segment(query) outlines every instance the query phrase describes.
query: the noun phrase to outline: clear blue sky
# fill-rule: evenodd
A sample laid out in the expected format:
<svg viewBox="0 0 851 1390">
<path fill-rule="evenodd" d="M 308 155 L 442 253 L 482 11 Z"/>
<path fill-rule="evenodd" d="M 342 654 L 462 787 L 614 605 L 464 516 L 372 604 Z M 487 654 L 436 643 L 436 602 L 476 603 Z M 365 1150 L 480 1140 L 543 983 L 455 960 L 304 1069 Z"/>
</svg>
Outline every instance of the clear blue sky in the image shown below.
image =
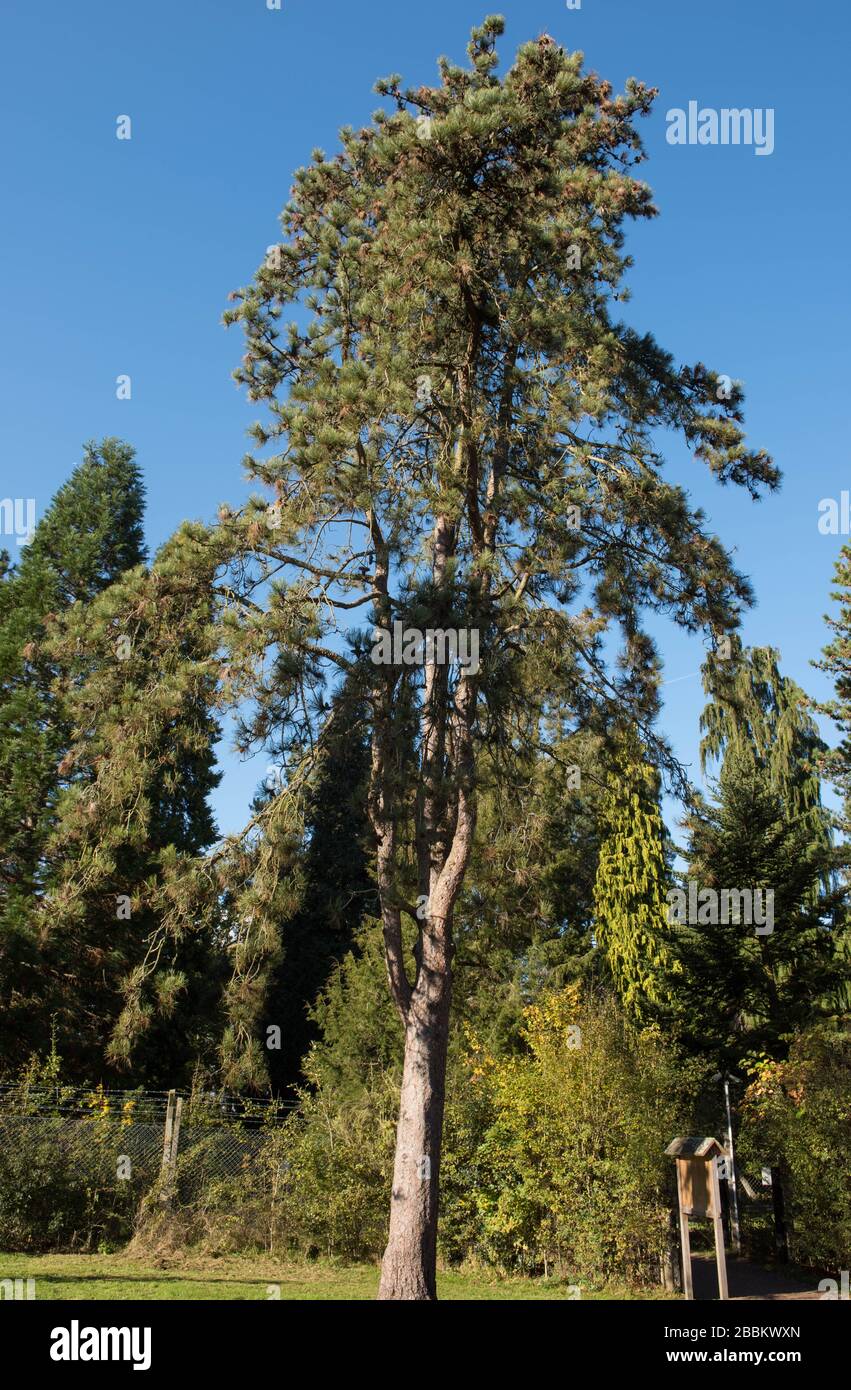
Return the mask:
<svg viewBox="0 0 851 1390">
<path fill-rule="evenodd" d="M 785 670 L 816 695 L 828 688 L 808 664 L 822 646 L 832 567 L 843 539 L 818 533 L 818 501 L 851 486 L 848 458 L 848 192 L 847 77 L 851 23 L 846 1 L 726 0 L 701 5 L 677 0 L 584 0 L 576 11 L 560 0 L 431 0 L 425 5 L 396 0 L 284 0 L 278 12 L 261 0 L 110 0 L 6 0 L 0 30 L 4 213 L 0 496 L 35 496 L 39 515 L 80 457 L 83 440 L 115 433 L 134 444 L 148 484 L 148 541 L 157 546 L 185 517 L 209 518 L 220 501 L 241 499 L 245 429 L 256 414 L 229 378 L 243 348 L 238 331 L 219 326 L 228 291 L 246 282 L 277 233 L 277 218 L 297 167 L 317 144 L 332 152 L 340 124 L 364 122 L 380 102 L 371 89 L 375 77 L 397 70 L 412 82 L 433 80 L 438 53 L 462 61 L 469 28 L 492 9 L 506 15 L 505 61 L 519 43 L 546 31 L 619 87 L 632 74 L 661 89 L 654 116 L 642 125 L 650 160 L 642 167 L 662 215 L 630 233 L 632 301 L 624 312 L 685 362 L 699 359 L 745 383 L 749 439 L 774 453 L 786 476 L 781 494 L 755 506 L 733 489 L 719 489 L 677 449 L 671 471 L 687 482 L 756 588 L 758 603 L 744 625 L 745 642 L 780 646 Z M 776 149 L 767 158 L 746 147 L 668 145 L 665 112 L 693 101 L 708 107 L 774 108 Z M 668 680 L 664 725 L 683 761 L 696 763 L 701 643 L 658 626 Z M 216 803 L 223 829 L 237 827 L 263 767 L 230 768 Z M 132 376 L 132 400 L 117 401 L 115 378 Z M 119 115 L 132 118 L 132 141 L 115 139 Z"/>
</svg>

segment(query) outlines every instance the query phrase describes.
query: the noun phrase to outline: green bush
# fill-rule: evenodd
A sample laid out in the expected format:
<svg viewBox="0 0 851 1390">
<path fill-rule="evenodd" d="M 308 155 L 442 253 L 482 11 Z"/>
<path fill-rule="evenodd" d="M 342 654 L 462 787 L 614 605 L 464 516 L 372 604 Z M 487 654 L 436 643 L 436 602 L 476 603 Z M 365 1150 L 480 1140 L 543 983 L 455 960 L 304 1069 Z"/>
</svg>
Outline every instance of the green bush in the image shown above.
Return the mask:
<svg viewBox="0 0 851 1390">
<path fill-rule="evenodd" d="M 139 1201 L 149 1182 L 132 1162 L 130 1179 L 118 1178 L 118 1157 L 130 1147 L 118 1124 L 106 1124 L 99 1118 L 82 1118 L 71 1121 L 56 1116 L 0 1116 L 0 1249 L 35 1252 L 115 1249 L 130 1238 Z"/>
<path fill-rule="evenodd" d="M 639 1284 L 657 1282 L 668 1250 L 673 1171 L 662 1150 L 674 1135 L 688 1131 L 703 1081 L 701 1064 L 683 1060 L 654 1030 L 632 1031 L 612 1000 L 582 1002 L 578 987 L 547 995 L 526 1011 L 525 1054 L 494 1058 L 472 1042 L 467 1089 L 454 1086 L 449 1105 L 448 1146 L 443 1195 L 443 1244 L 451 1256 L 472 1255 L 511 1271 L 550 1272 L 593 1283 L 615 1279 Z"/>
<path fill-rule="evenodd" d="M 848 1157 L 851 1123 L 851 1019 L 842 1024 L 815 1028 L 796 1038 L 784 1063 L 764 1059 L 756 1064 L 743 1104 L 737 1157 L 743 1169 L 758 1172 L 762 1164 L 779 1168 L 787 1205 L 790 1253 L 796 1263 L 830 1271 L 848 1268 L 851 1251 L 851 1162 Z"/>
<path fill-rule="evenodd" d="M 398 1092 L 391 1076 L 378 1076 L 372 1089 L 334 1108 L 322 1090 L 305 1099 L 300 1114 L 292 1117 L 284 1128 L 283 1148 L 288 1166 L 282 1203 L 290 1243 L 304 1254 L 335 1254 L 348 1260 L 378 1258 L 386 1242 Z"/>
<path fill-rule="evenodd" d="M 670 1251 L 674 1172 L 662 1149 L 676 1134 L 691 1131 L 699 1099 L 709 1093 L 701 1063 L 683 1060 L 654 1030 L 632 1031 L 612 999 L 583 1002 L 576 987 L 527 1008 L 521 1051 L 491 1056 L 471 1037 L 467 1049 L 453 1044 L 441 1178 L 440 1254 L 446 1262 L 474 1261 L 508 1272 L 555 1273 L 578 1282 L 656 1284 Z M 324 1065 L 311 1068 L 313 1086 L 282 1127 L 269 1133 L 256 1156 L 238 1178 L 200 1182 L 197 1156 L 182 1156 L 177 1200 L 170 1212 L 148 1202 L 140 1237 L 147 1251 L 170 1244 L 221 1253 L 251 1250 L 357 1260 L 379 1258 L 386 1240 L 398 1092 L 398 1068 L 372 1069 L 361 1083 Z"/>
<path fill-rule="evenodd" d="M 387 1212 L 398 1093 L 391 1078 L 379 1076 L 373 1089 L 341 1102 L 321 1089 L 302 1095 L 300 1106 L 280 1128 L 270 1129 L 236 1175 L 212 1177 L 216 1163 L 204 1164 L 205 1148 L 219 1141 L 213 1132 L 180 1154 L 174 1200 L 167 1207 L 156 1190 L 144 1204 L 132 1249 L 138 1253 L 159 1253 L 190 1248 L 212 1254 L 263 1251 L 274 1255 L 335 1256 L 352 1261 L 378 1257 L 386 1240 Z"/>
</svg>

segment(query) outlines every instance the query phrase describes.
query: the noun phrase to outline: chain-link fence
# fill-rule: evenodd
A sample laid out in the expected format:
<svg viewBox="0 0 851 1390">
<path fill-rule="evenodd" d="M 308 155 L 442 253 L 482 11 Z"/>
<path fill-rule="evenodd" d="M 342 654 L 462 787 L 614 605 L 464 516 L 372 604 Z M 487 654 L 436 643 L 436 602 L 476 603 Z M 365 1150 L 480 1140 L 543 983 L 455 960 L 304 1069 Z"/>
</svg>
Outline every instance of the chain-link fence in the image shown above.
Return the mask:
<svg viewBox="0 0 851 1390">
<path fill-rule="evenodd" d="M 247 1100 L 220 1093 L 134 1092 L 60 1087 L 0 1086 L 0 1247 L 16 1249 L 107 1248 L 130 1238 L 141 1202 L 152 1195 L 165 1201 L 196 1199 L 207 1187 L 223 1180 L 249 1176 L 267 1139 L 280 1125 L 288 1108 L 272 1100 Z"/>
</svg>

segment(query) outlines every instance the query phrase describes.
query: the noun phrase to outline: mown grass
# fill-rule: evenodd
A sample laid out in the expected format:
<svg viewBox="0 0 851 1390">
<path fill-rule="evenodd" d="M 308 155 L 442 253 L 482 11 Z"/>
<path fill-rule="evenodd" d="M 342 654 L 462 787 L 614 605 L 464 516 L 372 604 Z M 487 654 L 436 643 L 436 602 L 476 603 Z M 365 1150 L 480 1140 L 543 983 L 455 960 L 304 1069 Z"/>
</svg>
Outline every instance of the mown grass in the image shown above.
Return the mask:
<svg viewBox="0 0 851 1390">
<path fill-rule="evenodd" d="M 170 1259 L 153 1263 L 134 1260 L 120 1254 L 31 1256 L 23 1254 L 0 1255 L 0 1278 L 34 1279 L 37 1300 L 216 1300 L 265 1301 L 276 1297 L 288 1301 L 367 1301 L 375 1299 L 378 1285 L 378 1268 L 365 1265 L 347 1267 L 328 1263 L 289 1264 L 268 1258 Z M 448 1271 L 438 1276 L 439 1297 L 444 1300 L 476 1301 L 507 1300 L 571 1300 L 577 1296 L 567 1281 L 513 1278 L 503 1280 L 489 1274 Z M 580 1298 L 601 1300 L 666 1297 L 661 1290 L 637 1294 L 623 1289 L 580 1286 Z"/>
</svg>

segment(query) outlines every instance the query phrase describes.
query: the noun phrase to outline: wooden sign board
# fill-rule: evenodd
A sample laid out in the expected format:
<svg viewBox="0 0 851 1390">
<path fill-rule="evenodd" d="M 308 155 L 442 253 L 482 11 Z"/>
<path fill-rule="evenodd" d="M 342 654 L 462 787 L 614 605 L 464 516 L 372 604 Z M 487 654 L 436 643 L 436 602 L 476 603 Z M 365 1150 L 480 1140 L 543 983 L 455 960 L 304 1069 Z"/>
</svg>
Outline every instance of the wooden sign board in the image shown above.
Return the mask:
<svg viewBox="0 0 851 1390">
<path fill-rule="evenodd" d="M 689 1217 L 714 1219 L 716 1215 L 713 1200 L 713 1185 L 711 1179 L 711 1162 L 703 1158 L 678 1159 L 681 1177 L 681 1199 L 683 1210 Z"/>
<path fill-rule="evenodd" d="M 686 1299 L 693 1299 L 689 1223 L 689 1219 L 707 1218 L 713 1221 L 719 1294 L 721 1301 L 728 1298 L 725 1252 L 722 1227 L 718 1159 L 725 1157 L 725 1150 L 718 1140 L 710 1136 L 686 1136 L 674 1139 L 664 1152 L 676 1160 L 683 1273 L 683 1288 Z"/>
</svg>

